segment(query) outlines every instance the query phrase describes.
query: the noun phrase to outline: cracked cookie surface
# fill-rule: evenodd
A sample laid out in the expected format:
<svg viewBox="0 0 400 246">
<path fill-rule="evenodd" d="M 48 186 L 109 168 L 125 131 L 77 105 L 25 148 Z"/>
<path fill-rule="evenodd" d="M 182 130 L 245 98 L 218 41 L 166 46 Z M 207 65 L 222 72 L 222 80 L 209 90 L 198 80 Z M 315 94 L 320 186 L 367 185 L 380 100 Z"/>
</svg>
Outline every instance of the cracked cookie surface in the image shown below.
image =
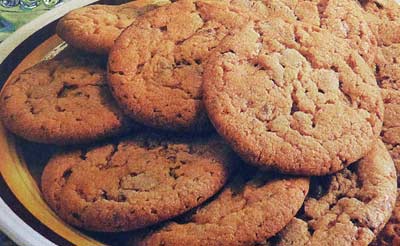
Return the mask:
<svg viewBox="0 0 400 246">
<path fill-rule="evenodd" d="M 69 44 L 74 47 L 90 52 L 101 54 L 107 54 L 113 45 L 114 42 L 124 29 L 131 25 L 137 17 L 159 6 L 169 3 L 169 0 L 139 0 L 116 6 L 99 4 L 83 7 L 72 11 L 65 16 L 58 22 L 56 31 L 59 36 Z"/>
<path fill-rule="evenodd" d="M 202 83 L 203 65 L 211 50 L 215 48 L 223 37 L 233 29 L 242 25 L 249 20 L 251 13 L 242 11 L 241 9 L 226 2 L 213 0 L 209 1 L 181 0 L 166 6 L 161 7 L 141 17 L 118 38 L 110 54 L 109 61 L 109 82 L 115 96 L 126 113 L 139 122 L 153 127 L 178 131 L 209 131 L 211 127 L 202 102 Z"/>
<path fill-rule="evenodd" d="M 210 118 L 217 130 L 245 160 L 259 166 L 278 169 L 286 173 L 310 175 L 322 175 L 335 172 L 360 159 L 372 148 L 375 139 L 381 132 L 383 116 L 383 102 L 374 75 L 368 65 L 358 53 L 352 49 L 346 40 L 332 35 L 330 31 L 298 22 L 286 22 L 279 18 L 251 24 L 225 39 L 210 58 L 204 73 L 204 102 Z"/>
<path fill-rule="evenodd" d="M 343 246 L 360 245 L 368 245 L 385 225 L 389 218 L 393 209 L 396 198 L 397 181 L 395 168 L 391 158 L 383 143 L 379 140 L 372 151 L 360 161 L 336 174 L 330 176 L 311 179 L 310 191 L 304 205 L 304 211 L 298 214 L 285 229 L 266 245 L 287 246 L 304 246 L 317 246 L 339 245 Z"/>
<path fill-rule="evenodd" d="M 382 47 L 391 45 L 400 42 L 400 10 L 399 3 L 393 0 L 359 0 L 361 3 L 365 11 L 365 17 L 371 29 L 376 37 L 378 42 L 378 46 Z"/>
<path fill-rule="evenodd" d="M 294 216 L 300 208 L 307 194 L 309 187 L 309 180 L 306 178 L 290 178 L 269 173 L 265 173 L 255 170 L 248 172 L 241 170 L 239 174 L 232 179 L 222 192 L 206 205 L 196 210 L 186 221 L 178 223 L 173 222 L 166 225 L 159 230 L 151 233 L 141 240 L 132 244 L 143 246 L 147 245 L 151 246 L 198 245 L 255 245 L 274 235 L 284 227 Z"/>
<path fill-rule="evenodd" d="M 398 161 L 396 153 L 397 145 L 400 144 L 400 126 L 398 121 L 400 114 L 400 38 L 400 5 L 392 0 L 375 0 L 373 1 L 362 1 L 367 21 L 378 40 L 378 52 L 375 61 L 375 75 L 379 86 L 380 86 L 385 108 L 385 117 L 383 122 L 382 139 L 389 149 L 395 161 L 396 166 L 399 171 Z"/>
<path fill-rule="evenodd" d="M 378 53 L 376 58 L 375 73 L 378 84 L 382 90 L 381 92 L 385 107 L 385 115 L 383 123 L 383 127 L 381 135 L 384 142 L 391 153 L 398 171 L 400 168 L 399 163 L 398 146 L 400 143 L 400 126 L 399 122 L 400 110 L 400 26 L 400 5 L 392 0 L 376 0 L 374 1 L 367 1 L 362 4 L 366 12 L 366 18 L 373 31 L 378 38 Z"/>
<path fill-rule="evenodd" d="M 348 41 L 351 47 L 359 52 L 359 53 L 369 65 L 373 65 L 377 49 L 377 41 L 365 18 L 363 10 L 358 2 L 353 0 L 293 0 L 289 1 L 283 0 L 230 0 L 233 4 L 249 8 L 255 13 L 259 14 L 263 18 L 267 19 L 274 18 L 281 18 L 287 21 L 299 21 L 331 31 L 331 33 Z"/>
<path fill-rule="evenodd" d="M 108 232 L 124 231 L 142 228 L 168 219 L 183 213 L 202 203 L 221 189 L 228 177 L 230 170 L 234 168 L 237 159 L 228 146 L 217 136 L 202 139 L 182 138 L 144 133 L 135 137 L 113 144 L 65 153 L 55 155 L 46 166 L 42 176 L 42 191 L 47 202 L 56 213 L 70 224 L 89 230 Z"/>
<path fill-rule="evenodd" d="M 105 61 L 103 58 L 82 53 L 72 49 L 67 49 L 54 59 L 42 62 L 23 72 L 5 86 L 0 99 L 2 120 L 7 128 L 16 134 L 31 141 L 44 143 L 64 145 L 89 142 L 102 138 L 119 134 L 135 126 L 128 118 L 123 115 L 109 91 L 106 79 Z"/>
</svg>

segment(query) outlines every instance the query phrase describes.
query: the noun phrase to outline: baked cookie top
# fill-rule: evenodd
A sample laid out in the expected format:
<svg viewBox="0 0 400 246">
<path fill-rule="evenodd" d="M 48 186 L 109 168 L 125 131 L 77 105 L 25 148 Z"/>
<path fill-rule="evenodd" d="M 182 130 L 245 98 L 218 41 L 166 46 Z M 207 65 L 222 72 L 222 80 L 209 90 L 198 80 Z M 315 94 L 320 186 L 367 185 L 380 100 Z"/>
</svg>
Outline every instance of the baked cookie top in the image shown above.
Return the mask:
<svg viewBox="0 0 400 246">
<path fill-rule="evenodd" d="M 392 0 L 376 0 L 374 1 L 368 1 L 363 4 L 365 11 L 366 19 L 372 30 L 378 39 L 378 52 L 375 61 L 376 64 L 375 69 L 376 76 L 379 86 L 384 89 L 393 90 L 400 90 L 400 61 L 398 57 L 400 56 L 400 5 Z"/>
<path fill-rule="evenodd" d="M 376 57 L 375 73 L 378 84 L 382 89 L 381 91 L 385 107 L 385 115 L 383 123 L 382 139 L 389 149 L 396 163 L 398 162 L 397 154 L 398 150 L 397 146 L 400 142 L 400 126 L 399 122 L 400 110 L 400 5 L 393 1 L 386 0 L 384 1 L 368 1 L 363 4 L 366 11 L 367 20 L 378 38 L 379 44 L 378 49 L 378 53 Z M 398 25 L 399 31 L 395 31 Z"/>
<path fill-rule="evenodd" d="M 377 41 L 366 20 L 362 9 L 358 1 L 350 0 L 296 0 L 232 0 L 233 4 L 240 5 L 251 9 L 265 19 L 276 18 L 280 18 L 286 21 L 298 21 L 329 30 L 331 33 L 348 41 L 351 47 L 359 52 L 359 53 L 369 65 L 373 65 L 377 47 Z"/>
<path fill-rule="evenodd" d="M 74 50 L 68 49 L 54 59 L 42 62 L 23 72 L 4 87 L 0 100 L 0 112 L 2 120 L 7 128 L 16 134 L 31 141 L 45 143 L 62 145 L 88 142 L 122 133 L 134 126 L 122 113 L 116 104 L 108 88 L 106 81 L 105 59 Z"/>
<path fill-rule="evenodd" d="M 269 245 L 289 246 L 313 245 L 337 245 L 368 245 L 385 225 L 389 218 L 393 209 L 396 198 L 397 183 L 396 178 L 396 172 L 392 160 L 383 143 L 379 140 L 371 152 L 360 161 L 341 171 L 331 176 L 315 178 L 311 180 L 310 191 L 304 205 L 304 211 L 297 215 L 295 219 L 276 237 L 270 240 Z"/>
<path fill-rule="evenodd" d="M 371 28 L 378 40 L 378 52 L 375 61 L 376 64 L 375 71 L 378 82 L 381 88 L 388 89 L 399 90 L 400 86 L 400 63 L 399 59 L 400 51 L 400 5 L 393 0 L 373 0 L 369 1 L 362 1 L 365 12 L 366 19 Z"/>
<path fill-rule="evenodd" d="M 138 243 L 132 245 L 163 245 L 167 246 L 180 245 L 254 245 L 261 242 L 274 235 L 284 227 L 294 216 L 301 207 L 309 188 L 309 180 L 306 178 L 291 178 L 274 175 L 254 170 L 250 173 L 241 171 L 214 200 L 212 200 L 206 205 L 197 210 L 183 222 L 177 223 L 173 222 L 168 224 L 157 231 L 151 233 Z"/>
<path fill-rule="evenodd" d="M 322 175 L 335 172 L 360 159 L 371 149 L 375 138 L 380 134 L 383 117 L 383 103 L 374 75 L 369 67 L 358 53 L 352 49 L 346 40 L 333 35 L 327 30 L 297 22 L 290 23 L 277 18 L 266 21 L 250 24 L 235 34 L 226 38 L 210 58 L 204 73 L 204 102 L 211 120 L 218 131 L 244 159 L 259 166 L 278 169 L 286 173 L 310 175 Z"/>
<path fill-rule="evenodd" d="M 125 4 L 113 6 L 111 5 L 103 5 L 99 4 L 83 7 L 72 11 L 66 15 L 58 22 L 56 30 L 57 34 L 70 45 L 77 48 L 90 52 L 101 54 L 108 54 L 115 40 L 121 33 L 127 27 L 139 16 L 162 5 L 169 3 L 169 0 L 137 0 Z"/>
<path fill-rule="evenodd" d="M 360 1 L 365 11 L 365 18 L 371 28 L 377 39 L 379 46 L 387 46 L 396 43 L 400 43 L 400 8 L 399 3 L 393 0 L 369 0 L 367 1 Z"/>
<path fill-rule="evenodd" d="M 244 24 L 250 19 L 251 13 L 242 11 L 241 8 L 231 5 L 227 1 L 207 0 L 182 0 L 159 8 L 141 17 L 118 38 L 110 54 L 109 61 L 109 83 L 113 90 L 114 95 L 127 114 L 141 123 L 158 128 L 179 131 L 205 131 L 211 129 L 202 101 L 202 85 L 203 65 L 211 50 L 215 48 L 223 37 L 227 35 L 231 30 Z"/>
<path fill-rule="evenodd" d="M 88 230 L 108 232 L 125 231 L 141 228 L 160 222 L 183 213 L 202 203 L 221 189 L 238 159 L 223 142 L 220 138 L 214 137 L 198 139 L 186 138 L 179 138 L 168 136 L 144 133 L 135 137 L 112 144 L 55 155 L 46 166 L 42 176 L 42 190 L 44 197 L 50 206 L 59 216 L 72 225 Z"/>
</svg>

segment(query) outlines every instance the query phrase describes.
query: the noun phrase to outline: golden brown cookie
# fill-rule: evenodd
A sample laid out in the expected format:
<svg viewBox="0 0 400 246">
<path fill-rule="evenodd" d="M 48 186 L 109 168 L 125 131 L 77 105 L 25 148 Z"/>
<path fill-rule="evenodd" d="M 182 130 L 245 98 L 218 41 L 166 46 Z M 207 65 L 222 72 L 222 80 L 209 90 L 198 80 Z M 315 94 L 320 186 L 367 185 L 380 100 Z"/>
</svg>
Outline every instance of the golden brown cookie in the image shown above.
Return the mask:
<svg viewBox="0 0 400 246">
<path fill-rule="evenodd" d="M 200 246 L 205 245 L 213 246 L 216 245 L 240 245 L 247 246 L 262 242 L 266 239 L 274 235 L 284 227 L 294 216 L 300 208 L 307 194 L 309 186 L 309 180 L 305 178 L 290 178 L 254 170 L 251 172 L 240 172 L 215 199 L 197 210 L 188 218 L 184 221 L 179 223 L 173 222 L 168 224 L 157 231 L 151 233 L 137 244 L 141 246 L 158 246 L 162 245 L 167 246 L 190 245 Z"/>
<path fill-rule="evenodd" d="M 44 61 L 21 73 L 12 81 L 5 86 L 0 97 L 0 112 L 3 123 L 12 132 L 26 139 L 36 142 L 63 145 L 89 142 L 106 137 L 116 135 L 126 131 L 133 126 L 117 106 L 109 90 L 106 82 L 105 59 L 70 49 L 54 59 Z"/>
<path fill-rule="evenodd" d="M 145 133 L 120 142 L 92 148 L 88 150 L 80 150 L 55 155 L 46 166 L 42 176 L 42 190 L 44 197 L 52 209 L 63 219 L 73 225 L 88 230 L 108 232 L 125 231 L 141 228 L 163 221 L 183 213 L 202 203 L 221 189 L 238 159 L 227 146 L 217 137 L 198 139 L 175 137 Z"/>
<path fill-rule="evenodd" d="M 177 131 L 208 131 L 211 127 L 203 105 L 201 83 L 202 85 L 203 64 L 211 51 L 229 31 L 245 23 L 250 19 L 251 13 L 245 11 L 224 1 L 210 0 L 182 0 L 159 8 L 141 17 L 118 38 L 110 54 L 109 61 L 109 83 L 118 102 L 128 115 L 142 123 L 153 127 Z"/>
<path fill-rule="evenodd" d="M 372 151 L 358 163 L 353 164 L 340 172 L 330 176 L 314 178 L 311 182 L 309 195 L 305 202 L 304 209 L 278 236 L 271 240 L 267 245 L 286 246 L 313 246 L 338 245 L 342 246 L 361 245 L 368 245 L 385 225 L 389 218 L 393 209 L 396 198 L 397 185 L 395 168 L 392 160 L 383 143 L 379 140 Z"/>
<path fill-rule="evenodd" d="M 352 49 L 346 40 L 333 35 L 327 30 L 297 22 L 289 23 L 277 18 L 271 20 L 249 25 L 234 35 L 227 37 L 209 60 L 204 73 L 204 101 L 210 118 L 217 130 L 245 160 L 262 167 L 275 168 L 286 173 L 313 175 L 322 175 L 336 172 L 361 158 L 372 148 L 375 138 L 380 134 L 383 117 L 383 103 L 374 75 L 369 67 L 360 55 Z"/>
<path fill-rule="evenodd" d="M 58 23 L 56 31 L 59 36 L 69 44 L 74 47 L 90 52 L 101 54 L 108 54 L 109 51 L 117 38 L 125 28 L 132 24 L 137 17 L 159 6 L 169 3 L 169 0 L 138 0 L 116 6 L 96 4 L 77 9 L 72 11 L 63 17 Z"/>
</svg>

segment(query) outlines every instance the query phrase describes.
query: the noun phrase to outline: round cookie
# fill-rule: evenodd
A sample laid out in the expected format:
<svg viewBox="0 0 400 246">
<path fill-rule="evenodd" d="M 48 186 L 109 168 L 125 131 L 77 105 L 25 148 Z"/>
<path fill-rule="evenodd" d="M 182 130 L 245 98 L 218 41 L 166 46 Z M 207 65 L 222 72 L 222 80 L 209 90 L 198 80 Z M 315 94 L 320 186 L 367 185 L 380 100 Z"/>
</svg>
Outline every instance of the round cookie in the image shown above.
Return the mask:
<svg viewBox="0 0 400 246">
<path fill-rule="evenodd" d="M 383 103 L 374 75 L 369 67 L 358 53 L 352 49 L 346 40 L 333 35 L 327 30 L 297 22 L 290 23 L 278 18 L 254 24 L 250 24 L 235 34 L 226 38 L 210 58 L 204 73 L 204 102 L 210 118 L 217 130 L 243 158 L 251 163 L 262 167 L 278 169 L 286 173 L 312 175 L 322 175 L 335 172 L 360 159 L 371 149 L 375 138 L 380 134 L 383 117 Z"/>
<path fill-rule="evenodd" d="M 331 176 L 315 178 L 311 180 L 310 191 L 304 205 L 304 211 L 298 214 L 287 227 L 274 238 L 269 241 L 267 245 L 286 246 L 294 245 L 299 246 L 305 245 L 309 246 L 338 245 L 344 246 L 359 245 L 368 245 L 385 225 L 389 218 L 393 209 L 396 198 L 396 172 L 392 160 L 383 143 L 379 140 L 371 152 L 360 161 L 341 171 Z"/>
<path fill-rule="evenodd" d="M 230 150 L 219 138 L 213 137 L 200 139 L 182 138 L 145 133 L 118 143 L 95 147 L 88 150 L 81 150 L 55 155 L 46 166 L 42 176 L 42 190 L 44 197 L 52 209 L 63 219 L 73 225 L 88 230 L 108 232 L 127 231 L 145 227 L 163 221 L 181 214 L 202 203 L 221 189 L 228 177 L 230 170 L 234 168 L 237 157 Z"/>
<path fill-rule="evenodd" d="M 144 238 L 133 244 L 142 246 L 149 245 L 163 245 L 167 246 L 182 245 L 211 245 L 255 245 L 274 235 L 284 227 L 295 215 L 302 205 L 309 188 L 309 180 L 305 178 L 289 178 L 253 170 L 251 173 L 241 171 L 214 200 L 212 200 L 206 205 L 198 209 L 188 218 L 183 222 L 178 223 L 174 222 L 168 224 L 164 226 L 159 230 L 150 233 Z"/>
<path fill-rule="evenodd" d="M 84 143 L 125 132 L 134 125 L 125 117 L 117 106 L 109 90 L 106 81 L 105 63 L 103 58 L 68 49 L 54 59 L 42 62 L 23 72 L 4 87 L 0 100 L 0 115 L 5 126 L 14 133 L 26 139 L 36 142 L 61 145 L 70 144 Z"/>
<path fill-rule="evenodd" d="M 159 8 L 141 17 L 118 38 L 110 54 L 109 61 L 109 83 L 117 100 L 126 113 L 134 119 L 148 126 L 177 131 L 193 131 L 198 132 L 211 130 L 211 126 L 203 106 L 201 85 L 202 83 L 203 65 L 211 50 L 233 29 L 247 23 L 250 18 L 251 13 L 229 4 L 225 1 L 207 0 L 182 0 Z"/>
<path fill-rule="evenodd" d="M 67 14 L 58 22 L 56 30 L 57 34 L 70 45 L 77 48 L 90 52 L 101 54 L 107 54 L 122 31 L 134 22 L 137 17 L 159 6 L 169 3 L 169 0 L 137 0 L 124 4 L 115 6 L 98 4 L 88 6 L 74 10 Z"/>
</svg>

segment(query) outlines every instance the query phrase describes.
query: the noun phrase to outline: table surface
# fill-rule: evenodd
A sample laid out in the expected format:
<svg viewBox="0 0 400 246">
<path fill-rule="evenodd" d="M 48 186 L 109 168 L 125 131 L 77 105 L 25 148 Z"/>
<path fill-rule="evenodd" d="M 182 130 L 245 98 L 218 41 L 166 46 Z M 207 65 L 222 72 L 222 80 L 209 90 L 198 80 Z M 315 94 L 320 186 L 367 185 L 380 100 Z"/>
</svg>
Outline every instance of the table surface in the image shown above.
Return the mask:
<svg viewBox="0 0 400 246">
<path fill-rule="evenodd" d="M 13 7 L 5 7 L 0 4 L 0 42 L 4 40 L 16 30 L 33 19 L 51 9 L 53 8 L 45 5 L 39 0 L 37 1 L 39 5 L 31 9 L 24 9 L 21 5 L 17 5 Z M 64 2 L 70 0 L 57 0 L 58 4 L 52 7 L 60 6 Z M 13 2 L 12 0 L 8 2 Z M 34 0 L 30 2 L 35 2 Z"/>
</svg>

